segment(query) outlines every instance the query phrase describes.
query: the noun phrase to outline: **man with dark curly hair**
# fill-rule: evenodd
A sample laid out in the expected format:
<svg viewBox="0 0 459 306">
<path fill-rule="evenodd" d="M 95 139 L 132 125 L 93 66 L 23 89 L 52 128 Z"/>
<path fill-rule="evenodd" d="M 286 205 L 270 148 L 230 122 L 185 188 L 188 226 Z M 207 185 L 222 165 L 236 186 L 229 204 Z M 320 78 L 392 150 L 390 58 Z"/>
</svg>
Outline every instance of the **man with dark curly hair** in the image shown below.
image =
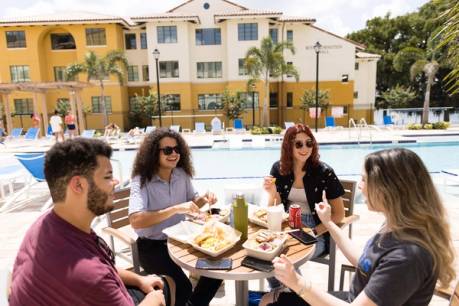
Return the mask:
<svg viewBox="0 0 459 306">
<path fill-rule="evenodd" d="M 179 266 L 172 261 L 168 253 L 166 241 L 167 237 L 162 231 L 166 228 L 174 225 L 185 219 L 184 214 L 198 212 L 200 207 L 207 203 L 213 204 L 217 201 L 213 193 L 208 192 L 203 196 L 199 196 L 193 186 L 191 180 L 194 171 L 191 160 L 190 149 L 180 134 L 171 130 L 163 128 L 158 129 L 146 136 L 137 154 L 133 167 L 129 208 L 129 220 L 139 237 L 137 241 L 140 263 L 146 272 L 168 275 L 173 278 L 176 284 L 176 305 L 208 305 L 220 286 L 221 280 L 212 279 L 205 277 L 201 277 L 193 292 L 190 281 Z"/>
<path fill-rule="evenodd" d="M 153 275 L 143 276 L 115 267 L 114 256 L 107 244 L 91 228 L 92 219 L 113 209 L 114 188 L 119 182 L 113 178 L 110 159 L 112 148 L 101 140 L 79 138 L 54 145 L 46 154 L 44 171 L 55 207 L 41 216 L 30 228 L 26 234 L 19 250 L 14 267 L 11 291 L 9 302 L 11 306 L 22 305 L 42 305 L 46 306 L 77 305 L 156 305 L 165 305 L 170 296 L 168 284 L 161 278 Z"/>
</svg>

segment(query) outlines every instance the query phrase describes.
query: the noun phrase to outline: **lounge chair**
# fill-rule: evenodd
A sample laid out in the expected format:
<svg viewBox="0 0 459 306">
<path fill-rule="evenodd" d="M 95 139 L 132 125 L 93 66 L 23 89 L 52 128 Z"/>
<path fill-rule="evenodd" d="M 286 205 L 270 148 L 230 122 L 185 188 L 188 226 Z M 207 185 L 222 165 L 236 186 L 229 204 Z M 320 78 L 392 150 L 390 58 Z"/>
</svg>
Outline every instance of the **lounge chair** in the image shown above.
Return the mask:
<svg viewBox="0 0 459 306">
<path fill-rule="evenodd" d="M 45 153 L 27 153 L 23 154 L 16 154 L 15 156 L 18 160 L 24 167 L 30 175 L 31 177 L 25 185 L 23 189 L 15 193 L 15 195 L 6 202 L 0 209 L 0 213 L 5 213 L 18 208 L 24 206 L 29 198 L 29 194 L 32 186 L 36 184 L 41 182 L 45 182 L 44 169 L 44 165 Z M 49 207 L 52 203 L 51 197 L 41 209 L 43 211 Z M 18 199 L 24 195 L 26 197 L 22 200 Z"/>
<path fill-rule="evenodd" d="M 295 124 L 294 122 L 284 122 L 284 125 L 286 130 L 291 127 L 296 125 Z"/>
<path fill-rule="evenodd" d="M 178 133 L 180 132 L 180 125 L 171 125 L 170 128 L 170 130 L 174 131 Z"/>
<path fill-rule="evenodd" d="M 448 186 L 459 186 L 459 169 L 443 169 L 445 170 L 441 170 L 441 172 L 443 179 L 443 184 L 445 187 L 446 188 Z"/>
<path fill-rule="evenodd" d="M 147 126 L 145 129 L 145 134 L 149 134 L 149 133 L 154 131 L 156 128 L 156 126 Z"/>
<path fill-rule="evenodd" d="M 238 133 L 245 133 L 246 131 L 245 127 L 244 127 L 242 119 L 235 119 L 233 123 L 233 127 L 235 132 Z"/>
<path fill-rule="evenodd" d="M 205 123 L 203 122 L 195 122 L 195 131 L 194 129 L 193 133 L 206 133 L 205 127 Z"/>
<path fill-rule="evenodd" d="M 12 139 L 16 139 L 20 137 L 22 133 L 23 129 L 24 128 L 13 128 L 13 129 L 10 136 Z"/>
<path fill-rule="evenodd" d="M 5 165 L 5 167 L 0 168 L 0 200 L 4 200 L 8 196 L 12 196 L 14 191 L 14 184 L 15 182 L 24 178 L 24 170 L 22 166 L 14 164 L 16 165 Z M 6 195 L 5 190 L 6 187 L 8 187 L 8 195 Z"/>
<path fill-rule="evenodd" d="M 12 273 L 10 268 L 6 267 L 4 267 L 0 269 L 0 305 L 8 305 L 8 297 L 10 289 L 12 278 Z"/>
<path fill-rule="evenodd" d="M 325 119 L 325 128 L 328 129 L 341 129 L 344 127 L 340 126 L 337 126 L 335 123 L 335 118 L 332 116 L 327 116 Z"/>
<path fill-rule="evenodd" d="M 88 130 L 84 130 L 82 134 L 81 133 L 81 137 L 86 138 L 93 138 L 95 134 L 95 130 L 94 129 L 90 129 Z"/>
<path fill-rule="evenodd" d="M 221 120 L 219 118 L 215 117 L 214 117 L 211 122 L 211 130 L 212 134 L 221 134 L 223 133 L 222 124 Z"/>
<path fill-rule="evenodd" d="M 38 139 L 38 137 L 40 130 L 39 128 L 29 128 L 24 136 L 24 139 L 27 140 L 34 140 Z"/>
</svg>

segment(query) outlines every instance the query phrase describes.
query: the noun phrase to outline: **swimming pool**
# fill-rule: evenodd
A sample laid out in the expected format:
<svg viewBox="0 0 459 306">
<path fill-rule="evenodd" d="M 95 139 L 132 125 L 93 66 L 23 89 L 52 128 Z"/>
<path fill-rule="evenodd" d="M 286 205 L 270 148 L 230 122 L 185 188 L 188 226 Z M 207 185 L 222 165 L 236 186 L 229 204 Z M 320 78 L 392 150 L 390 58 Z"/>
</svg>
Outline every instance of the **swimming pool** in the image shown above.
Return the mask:
<svg viewBox="0 0 459 306">
<path fill-rule="evenodd" d="M 398 147 L 404 147 L 414 151 L 418 154 L 432 173 L 439 172 L 443 169 L 459 168 L 459 142 L 426 142 L 422 143 L 404 143 L 369 145 L 325 145 L 320 147 L 319 152 L 322 160 L 332 166 L 338 176 L 353 176 L 360 175 L 364 157 L 371 152 L 383 149 Z M 196 180 L 223 179 L 254 179 L 268 175 L 272 165 L 280 156 L 280 148 L 266 148 L 260 149 L 245 148 L 243 149 L 192 149 L 192 156 Z M 136 151 L 116 151 L 113 158 L 121 160 L 123 176 L 128 177 L 130 174 Z"/>
</svg>

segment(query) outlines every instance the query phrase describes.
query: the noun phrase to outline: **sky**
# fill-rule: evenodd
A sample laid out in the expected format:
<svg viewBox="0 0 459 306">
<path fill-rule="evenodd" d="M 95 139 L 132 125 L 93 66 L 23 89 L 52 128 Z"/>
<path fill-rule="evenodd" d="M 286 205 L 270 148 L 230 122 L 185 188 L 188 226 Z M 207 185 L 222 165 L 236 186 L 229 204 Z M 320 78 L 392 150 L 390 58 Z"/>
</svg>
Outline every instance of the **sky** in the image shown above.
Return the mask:
<svg viewBox="0 0 459 306">
<path fill-rule="evenodd" d="M 316 25 L 331 32 L 342 36 L 365 27 L 366 20 L 379 16 L 383 16 L 389 12 L 395 17 L 410 12 L 416 11 L 419 7 L 428 2 L 427 0 L 282 0 L 233 0 L 231 1 L 251 9 L 280 11 L 289 16 L 299 16 L 317 19 Z M 28 16 L 51 13 L 57 11 L 85 11 L 124 16 L 131 16 L 152 13 L 162 13 L 186 1 L 184 0 L 1 0 L 0 16 Z"/>
</svg>

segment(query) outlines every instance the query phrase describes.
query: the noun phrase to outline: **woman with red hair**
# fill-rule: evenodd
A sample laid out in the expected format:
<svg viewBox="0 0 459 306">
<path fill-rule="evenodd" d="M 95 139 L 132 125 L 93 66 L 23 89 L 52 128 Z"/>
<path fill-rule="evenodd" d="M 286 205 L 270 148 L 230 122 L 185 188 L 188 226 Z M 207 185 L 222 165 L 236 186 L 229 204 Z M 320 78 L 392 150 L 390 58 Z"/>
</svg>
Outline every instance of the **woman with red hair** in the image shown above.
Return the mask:
<svg viewBox="0 0 459 306">
<path fill-rule="evenodd" d="M 287 212 L 291 204 L 297 204 L 301 206 L 302 221 L 303 225 L 312 228 L 315 233 L 327 231 L 321 222 L 316 213 L 314 208 L 316 203 L 322 202 L 322 193 L 325 192 L 332 211 L 331 218 L 333 222 L 338 223 L 344 218 L 344 207 L 342 197 L 344 190 L 333 170 L 330 166 L 319 160 L 318 144 L 309 127 L 302 124 L 297 124 L 287 129 L 285 133 L 281 149 L 281 160 L 274 163 L 270 173 L 272 177 L 266 177 L 264 181 L 264 188 L 269 194 L 269 205 L 282 204 Z M 329 234 L 323 234 L 317 238 L 316 248 L 312 258 L 314 258 L 328 252 L 329 246 Z"/>
</svg>

